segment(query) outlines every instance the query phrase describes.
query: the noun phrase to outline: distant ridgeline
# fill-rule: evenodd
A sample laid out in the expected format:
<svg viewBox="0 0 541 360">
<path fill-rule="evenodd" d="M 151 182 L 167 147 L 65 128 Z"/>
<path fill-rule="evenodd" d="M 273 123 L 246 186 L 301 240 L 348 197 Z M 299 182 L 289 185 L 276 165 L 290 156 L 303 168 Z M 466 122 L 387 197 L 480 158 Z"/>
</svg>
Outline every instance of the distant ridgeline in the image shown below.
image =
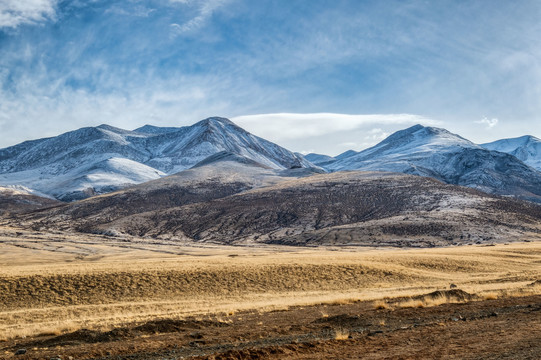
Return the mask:
<svg viewBox="0 0 541 360">
<path fill-rule="evenodd" d="M 497 141 L 489 144 L 477 145 L 446 130 L 418 125 L 396 132 L 375 146 L 359 152 L 350 150 L 336 157 L 314 154 L 303 156 L 249 133 L 225 118 L 213 117 L 185 127 L 157 127 L 149 125 L 130 131 L 106 125 L 84 128 L 54 137 L 29 141 L 0 150 L 0 186 L 23 186 L 36 195 L 43 195 L 66 201 L 77 200 L 157 179 L 228 157 L 237 161 L 279 171 L 290 169 L 311 169 L 314 173 L 350 170 L 395 172 L 430 177 L 446 183 L 471 187 L 491 194 L 511 196 L 537 202 L 541 202 L 541 141 L 531 136 Z"/>
</svg>

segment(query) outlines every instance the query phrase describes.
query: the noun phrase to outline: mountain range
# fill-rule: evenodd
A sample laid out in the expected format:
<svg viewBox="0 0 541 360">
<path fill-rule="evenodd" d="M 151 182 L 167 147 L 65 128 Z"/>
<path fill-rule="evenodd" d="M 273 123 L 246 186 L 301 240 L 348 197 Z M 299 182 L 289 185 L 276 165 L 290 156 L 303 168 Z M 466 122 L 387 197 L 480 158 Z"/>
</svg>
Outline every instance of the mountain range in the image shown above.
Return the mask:
<svg viewBox="0 0 541 360">
<path fill-rule="evenodd" d="M 541 172 L 529 166 L 514 156 L 506 152 L 491 150 L 471 142 L 444 129 L 417 125 L 394 133 L 375 146 L 359 152 L 350 151 L 340 155 L 331 161 L 323 162 L 315 161 L 329 171 L 355 170 L 396 172 L 431 177 L 447 183 L 475 188 L 488 193 L 502 195 L 512 195 L 525 199 L 536 201 L 541 201 Z"/>
<path fill-rule="evenodd" d="M 103 125 L 93 128 L 85 128 L 51 138 L 26 142 L 0 151 L 0 206 L 0 226 L 13 226 L 39 231 L 62 231 L 102 234 L 108 236 L 155 238 L 159 241 L 202 242 L 237 244 L 282 244 L 308 246 L 326 245 L 405 246 L 433 246 L 511 241 L 537 238 L 541 230 L 541 206 L 534 203 L 541 200 L 541 173 L 512 154 L 528 148 L 530 164 L 535 159 L 531 141 L 508 141 L 511 145 L 496 144 L 501 151 L 491 150 L 489 144 L 477 145 L 444 129 L 418 125 L 396 132 L 375 146 L 360 152 L 351 150 L 335 157 L 313 154 L 303 157 L 245 131 L 225 118 L 209 118 L 188 127 L 162 128 L 149 125 L 130 131 Z"/>
<path fill-rule="evenodd" d="M 29 141 L 0 150 L 0 185 L 20 185 L 64 201 L 70 201 L 116 190 L 127 186 L 152 180 L 190 168 L 210 156 L 223 151 L 228 151 L 253 160 L 269 168 L 284 169 L 295 167 L 311 167 L 315 166 L 302 157 L 275 144 L 251 134 L 226 119 L 214 117 L 203 120 L 191 126 L 162 128 L 149 125 L 130 131 L 104 125 L 79 129 L 55 137 Z"/>
<path fill-rule="evenodd" d="M 40 232 L 56 231 L 101 234 L 129 239 L 145 237 L 163 242 L 236 244 L 241 245 L 274 244 L 305 246 L 336 245 L 420 247 L 444 246 L 464 244 L 521 241 L 538 237 L 541 230 L 541 206 L 528 202 L 493 196 L 470 188 L 444 184 L 432 178 L 402 174 L 352 171 L 331 173 L 318 173 L 308 169 L 277 170 L 265 168 L 231 154 L 224 154 L 220 159 L 164 178 L 148 182 L 115 192 L 61 205 L 51 206 L 7 217 L 7 224 Z"/>
<path fill-rule="evenodd" d="M 301 155 L 249 133 L 226 118 L 212 117 L 187 127 L 159 127 L 148 125 L 129 131 L 106 125 L 84 128 L 50 138 L 29 141 L 0 150 L 0 186 L 22 186 L 32 190 L 35 195 L 44 195 L 64 201 L 72 201 L 110 192 L 170 175 L 216 160 L 221 156 L 237 156 L 237 160 L 250 161 L 263 168 L 278 170 L 301 168 L 331 172 L 356 170 L 396 172 L 434 178 L 445 183 L 471 187 L 491 194 L 512 196 L 537 202 L 541 201 L 541 141 L 533 136 L 502 140 L 487 144 L 478 145 L 444 129 L 417 125 L 394 133 L 375 146 L 359 152 L 350 150 L 335 157 L 316 154 Z"/>
</svg>

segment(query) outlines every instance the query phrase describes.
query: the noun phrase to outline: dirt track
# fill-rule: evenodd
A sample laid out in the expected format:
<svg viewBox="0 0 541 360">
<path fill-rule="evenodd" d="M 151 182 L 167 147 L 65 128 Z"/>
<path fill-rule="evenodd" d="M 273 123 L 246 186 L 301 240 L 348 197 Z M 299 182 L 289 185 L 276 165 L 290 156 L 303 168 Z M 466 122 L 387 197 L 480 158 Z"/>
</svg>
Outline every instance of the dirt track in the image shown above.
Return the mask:
<svg viewBox="0 0 541 360">
<path fill-rule="evenodd" d="M 372 301 L 341 305 L 321 305 L 306 307 L 295 307 L 288 310 L 268 313 L 243 312 L 227 316 L 180 320 L 161 320 L 130 327 L 119 328 L 106 332 L 84 330 L 55 337 L 47 336 L 31 339 L 18 339 L 0 344 L 1 354 L 7 359 L 48 359 L 60 355 L 62 359 L 134 359 L 356 359 L 438 359 L 442 358 L 463 359 L 541 359 L 541 295 L 528 297 L 488 300 L 421 308 L 374 309 Z M 25 355 L 12 355 L 19 348 L 28 349 Z"/>
</svg>

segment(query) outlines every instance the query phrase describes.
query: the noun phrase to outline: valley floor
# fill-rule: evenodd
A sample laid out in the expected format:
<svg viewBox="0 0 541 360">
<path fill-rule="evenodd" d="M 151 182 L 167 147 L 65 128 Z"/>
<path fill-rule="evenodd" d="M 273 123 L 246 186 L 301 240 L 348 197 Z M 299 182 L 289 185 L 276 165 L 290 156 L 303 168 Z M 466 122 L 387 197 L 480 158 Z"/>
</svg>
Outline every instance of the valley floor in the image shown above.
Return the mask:
<svg viewBox="0 0 541 360">
<path fill-rule="evenodd" d="M 124 240 L 97 236 L 34 233 L 4 228 L 0 230 L 0 359 L 49 359 L 59 354 L 64 359 L 119 358 L 142 359 L 219 358 L 323 359 L 374 358 L 510 358 L 538 359 L 541 354 L 541 241 L 490 246 L 466 246 L 425 249 L 385 249 L 350 247 L 317 248 L 273 247 L 235 247 L 166 243 L 145 239 Z M 26 349 L 26 355 L 14 355 L 17 349 Z"/>
</svg>

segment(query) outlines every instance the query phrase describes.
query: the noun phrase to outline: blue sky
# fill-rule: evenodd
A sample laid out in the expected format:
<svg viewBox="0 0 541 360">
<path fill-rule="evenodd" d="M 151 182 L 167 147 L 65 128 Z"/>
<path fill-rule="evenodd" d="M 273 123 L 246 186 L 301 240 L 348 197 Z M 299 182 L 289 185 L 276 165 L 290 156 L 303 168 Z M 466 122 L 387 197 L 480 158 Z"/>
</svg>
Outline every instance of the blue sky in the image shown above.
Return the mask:
<svg viewBox="0 0 541 360">
<path fill-rule="evenodd" d="M 485 0 L 397 1 L 327 0 L 149 0 L 0 0 L 0 148 L 28 139 L 55 135 L 68 130 L 105 123 L 129 129 L 148 123 L 161 126 L 183 126 L 213 115 L 229 117 L 250 131 L 296 151 L 313 151 L 335 155 L 351 148 L 358 150 L 374 144 L 393 131 L 418 123 L 444 127 L 476 142 L 529 134 L 541 137 L 541 2 L 534 0 L 511 1 Z"/>
</svg>

